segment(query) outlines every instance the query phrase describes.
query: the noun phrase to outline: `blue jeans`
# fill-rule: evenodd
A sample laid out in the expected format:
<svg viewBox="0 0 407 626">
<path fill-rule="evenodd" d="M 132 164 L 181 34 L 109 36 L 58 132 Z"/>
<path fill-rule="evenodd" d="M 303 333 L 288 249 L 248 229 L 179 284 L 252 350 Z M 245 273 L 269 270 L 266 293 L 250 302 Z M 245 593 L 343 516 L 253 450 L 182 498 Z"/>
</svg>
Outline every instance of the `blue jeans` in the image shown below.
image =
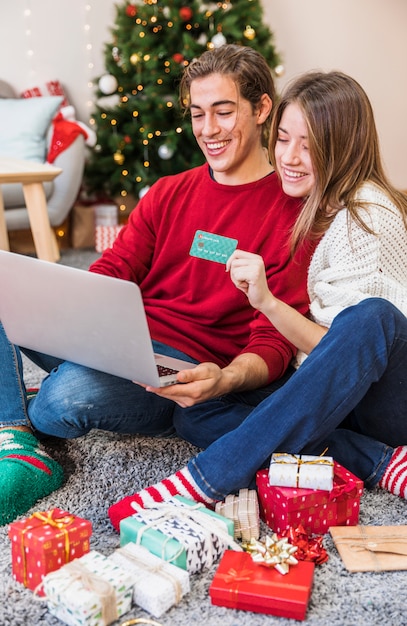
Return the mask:
<svg viewBox="0 0 407 626">
<path fill-rule="evenodd" d="M 188 466 L 195 481 L 208 496 L 219 500 L 241 488 L 254 487 L 255 471 L 268 465 L 270 455 L 274 452 L 307 453 L 320 455 L 327 446 L 329 454 L 364 481 L 369 489 L 379 482 L 390 460 L 394 447 L 407 444 L 407 318 L 389 302 L 376 298 L 370 298 L 346 309 L 336 317 L 329 331 L 310 354 L 303 364 L 283 386 L 255 408 L 236 429 L 224 435 L 190 461 Z"/>
<path fill-rule="evenodd" d="M 42 382 L 40 390 L 36 397 L 27 402 L 23 378 L 23 368 L 20 349 L 9 341 L 0 323 L 0 426 L 30 425 L 38 437 L 50 435 L 62 438 L 75 438 L 86 434 L 92 429 L 99 429 L 126 434 L 139 434 L 151 436 L 168 436 L 176 432 L 199 447 L 205 447 L 227 432 L 237 427 L 257 404 L 287 379 L 289 375 L 265 389 L 239 394 L 226 398 L 221 422 L 216 415 L 212 416 L 212 406 L 204 404 L 184 410 L 171 401 L 161 398 L 130 381 L 30 350 L 21 349 L 30 359 L 48 373 Z M 190 357 L 168 346 L 154 341 L 154 349 L 164 354 L 193 361 Z"/>
</svg>

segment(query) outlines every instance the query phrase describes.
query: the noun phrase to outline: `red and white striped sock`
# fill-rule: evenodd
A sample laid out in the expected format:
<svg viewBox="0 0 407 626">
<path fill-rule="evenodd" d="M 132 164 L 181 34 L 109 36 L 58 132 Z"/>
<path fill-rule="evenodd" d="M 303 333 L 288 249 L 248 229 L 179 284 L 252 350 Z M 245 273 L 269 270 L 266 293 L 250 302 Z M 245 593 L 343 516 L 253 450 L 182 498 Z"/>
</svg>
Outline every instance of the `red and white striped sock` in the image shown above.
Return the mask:
<svg viewBox="0 0 407 626">
<path fill-rule="evenodd" d="M 190 473 L 187 466 L 169 477 L 156 484 L 146 488 L 135 494 L 124 498 L 109 508 L 108 513 L 113 526 L 119 531 L 119 525 L 121 520 L 134 514 L 141 509 L 153 506 L 156 503 L 164 502 L 176 495 L 180 495 L 197 502 L 201 502 L 205 504 L 210 504 L 215 501 L 205 495 L 195 482 Z"/>
<path fill-rule="evenodd" d="M 407 499 L 407 446 L 395 447 L 392 457 L 382 478 L 379 482 L 379 486 L 387 490 L 393 494 L 401 497 Z"/>
</svg>

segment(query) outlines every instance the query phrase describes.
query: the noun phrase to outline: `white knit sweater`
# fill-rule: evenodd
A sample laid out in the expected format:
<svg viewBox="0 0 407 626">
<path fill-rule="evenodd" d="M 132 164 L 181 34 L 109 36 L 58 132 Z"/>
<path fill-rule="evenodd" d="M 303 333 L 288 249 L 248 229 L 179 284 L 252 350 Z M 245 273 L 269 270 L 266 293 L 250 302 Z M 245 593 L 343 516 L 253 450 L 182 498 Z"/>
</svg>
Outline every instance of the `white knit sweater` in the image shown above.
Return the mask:
<svg viewBox="0 0 407 626">
<path fill-rule="evenodd" d="M 400 213 L 388 197 L 372 183 L 366 183 L 360 190 L 357 197 L 370 203 L 360 214 L 365 223 L 374 231 L 375 235 L 369 234 L 353 221 L 349 221 L 347 210 L 340 211 L 317 246 L 310 264 L 308 276 L 308 290 L 311 303 L 310 307 L 312 318 L 321 325 L 329 327 L 337 314 L 345 308 L 369 297 L 380 297 L 390 301 L 407 316 L 407 232 Z"/>
<path fill-rule="evenodd" d="M 310 264 L 308 276 L 308 284 L 311 318 L 319 324 L 328 328 L 337 314 L 347 307 L 356 304 L 369 297 L 379 297 L 389 300 L 407 316 L 407 232 L 400 213 L 388 197 L 372 183 L 365 183 L 359 192 L 357 197 L 370 203 L 360 213 L 362 219 L 374 230 L 375 235 L 370 234 L 349 218 L 346 209 L 339 212 L 317 246 Z M 297 367 L 303 360 L 305 355 L 298 353 L 296 361 Z"/>
</svg>

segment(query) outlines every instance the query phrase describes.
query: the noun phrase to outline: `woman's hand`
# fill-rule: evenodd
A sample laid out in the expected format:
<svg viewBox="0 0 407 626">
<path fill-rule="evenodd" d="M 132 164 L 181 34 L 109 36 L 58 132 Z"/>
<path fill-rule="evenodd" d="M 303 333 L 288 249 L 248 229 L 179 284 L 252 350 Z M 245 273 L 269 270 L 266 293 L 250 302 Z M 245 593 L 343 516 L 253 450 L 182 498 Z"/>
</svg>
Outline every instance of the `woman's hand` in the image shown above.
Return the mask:
<svg viewBox="0 0 407 626">
<path fill-rule="evenodd" d="M 237 249 L 229 258 L 226 264 L 226 271 L 230 272 L 231 278 L 236 287 L 243 292 L 247 296 L 251 306 L 263 312 L 267 309 L 267 307 L 274 298 L 268 287 L 264 263 L 261 256 L 248 252 Z"/>
</svg>

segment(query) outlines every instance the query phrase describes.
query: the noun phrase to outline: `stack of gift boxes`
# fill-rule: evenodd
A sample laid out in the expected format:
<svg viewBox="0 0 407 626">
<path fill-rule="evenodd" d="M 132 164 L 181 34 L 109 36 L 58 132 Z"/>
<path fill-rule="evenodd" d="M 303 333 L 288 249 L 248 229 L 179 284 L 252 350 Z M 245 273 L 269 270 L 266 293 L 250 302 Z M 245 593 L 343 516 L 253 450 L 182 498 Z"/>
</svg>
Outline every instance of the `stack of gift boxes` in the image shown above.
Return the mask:
<svg viewBox="0 0 407 626">
<path fill-rule="evenodd" d="M 10 524 L 9 535 L 11 543 L 13 577 L 45 601 L 50 612 L 65 623 L 74 626 L 109 626 L 136 605 L 157 618 L 181 601 L 190 590 L 190 576 L 197 574 L 219 562 L 209 589 L 211 604 L 304 620 L 311 594 L 315 565 L 328 559 L 322 545 L 322 536 L 331 526 L 357 525 L 362 482 L 328 457 L 305 457 L 281 454 L 273 456 L 269 469 L 257 473 L 257 491 L 242 490 L 214 511 L 179 496 L 122 520 L 120 527 L 120 547 L 107 557 L 90 548 L 91 523 L 60 509 L 35 513 L 30 517 Z M 261 539 L 259 517 L 271 528 Z"/>
</svg>

